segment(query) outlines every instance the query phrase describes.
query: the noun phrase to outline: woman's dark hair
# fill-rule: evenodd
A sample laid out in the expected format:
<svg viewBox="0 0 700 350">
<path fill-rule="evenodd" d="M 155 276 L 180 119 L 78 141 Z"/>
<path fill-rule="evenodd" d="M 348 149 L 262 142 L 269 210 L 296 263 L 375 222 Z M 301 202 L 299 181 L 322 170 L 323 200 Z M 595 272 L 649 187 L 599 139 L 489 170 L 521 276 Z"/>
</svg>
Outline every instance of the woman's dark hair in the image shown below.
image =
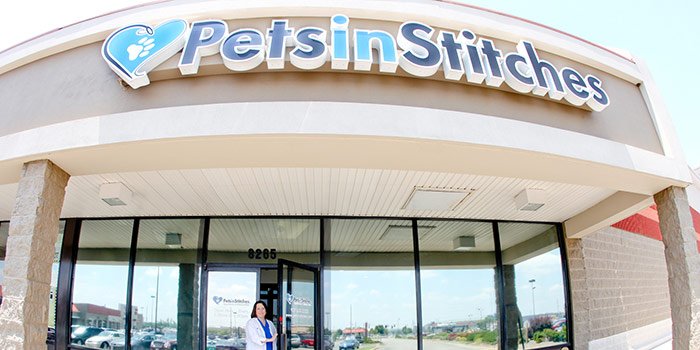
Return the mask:
<svg viewBox="0 0 700 350">
<path fill-rule="evenodd" d="M 257 300 L 253 306 L 253 308 L 251 314 L 251 318 L 253 318 L 257 317 L 256 312 L 256 307 L 258 304 L 262 304 L 264 306 L 266 313 L 265 317 L 266 319 L 270 317 L 271 317 L 268 307 L 264 301 L 260 300 Z"/>
</svg>

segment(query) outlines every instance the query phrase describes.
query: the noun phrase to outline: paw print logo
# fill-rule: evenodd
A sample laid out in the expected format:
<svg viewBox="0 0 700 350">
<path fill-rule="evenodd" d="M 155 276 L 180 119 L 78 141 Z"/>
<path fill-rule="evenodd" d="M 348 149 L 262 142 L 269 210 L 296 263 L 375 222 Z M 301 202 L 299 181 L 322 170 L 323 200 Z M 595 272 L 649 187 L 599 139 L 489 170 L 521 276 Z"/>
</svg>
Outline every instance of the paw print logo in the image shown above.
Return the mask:
<svg viewBox="0 0 700 350">
<path fill-rule="evenodd" d="M 136 44 L 131 44 L 127 49 L 128 54 L 129 52 L 129 57 L 128 57 L 130 61 L 134 61 L 135 59 L 144 57 L 150 54 L 150 50 L 155 46 L 153 38 L 144 37 L 139 40 Z"/>
</svg>

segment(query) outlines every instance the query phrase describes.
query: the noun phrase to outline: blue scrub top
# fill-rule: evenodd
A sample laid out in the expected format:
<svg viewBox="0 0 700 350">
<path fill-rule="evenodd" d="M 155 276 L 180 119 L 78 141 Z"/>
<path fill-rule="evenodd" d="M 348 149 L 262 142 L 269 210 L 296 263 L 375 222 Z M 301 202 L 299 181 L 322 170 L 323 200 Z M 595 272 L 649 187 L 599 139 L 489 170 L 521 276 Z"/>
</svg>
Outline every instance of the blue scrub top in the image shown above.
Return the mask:
<svg viewBox="0 0 700 350">
<path fill-rule="evenodd" d="M 263 325 L 263 322 L 258 319 L 257 319 L 264 331 L 266 339 L 267 338 L 268 339 L 272 337 L 269 324 L 268 325 L 267 320 Z M 266 349 L 268 350 L 272 350 L 272 342 L 267 342 L 266 345 Z"/>
</svg>

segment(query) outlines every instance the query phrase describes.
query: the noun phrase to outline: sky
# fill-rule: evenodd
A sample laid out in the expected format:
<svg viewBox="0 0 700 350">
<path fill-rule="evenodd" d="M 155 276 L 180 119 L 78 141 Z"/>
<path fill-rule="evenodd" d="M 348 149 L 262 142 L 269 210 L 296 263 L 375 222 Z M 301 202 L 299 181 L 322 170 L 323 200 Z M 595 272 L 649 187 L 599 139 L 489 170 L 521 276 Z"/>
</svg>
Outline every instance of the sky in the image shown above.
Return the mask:
<svg viewBox="0 0 700 350">
<path fill-rule="evenodd" d="M 552 27 L 607 47 L 626 50 L 647 63 L 660 90 L 674 123 L 688 163 L 694 168 L 700 167 L 700 138 L 696 136 L 700 128 L 700 119 L 694 114 L 695 91 L 694 80 L 700 78 L 700 71 L 684 64 L 693 60 L 680 60 L 686 57 L 698 57 L 700 53 L 700 32 L 696 28 L 696 14 L 700 12 L 700 2 L 692 0 L 670 0 L 666 1 L 648 0 L 591 0 L 584 2 L 553 0 L 461 0 L 466 3 L 514 15 Z M 26 0 L 13 2 L 11 7 L 0 12 L 0 51 L 15 44 L 49 31 L 89 18 L 115 10 L 152 1 L 136 0 L 96 1 L 92 0 L 35 1 Z"/>
<path fill-rule="evenodd" d="M 607 47 L 626 50 L 647 63 L 660 90 L 674 123 L 688 163 L 694 168 L 700 167 L 700 138 L 696 136 L 700 128 L 700 119 L 694 114 L 695 88 L 693 81 L 700 78 L 700 70 L 689 68 L 680 57 L 698 57 L 700 53 L 700 32 L 695 28 L 696 15 L 700 10 L 700 2 L 689 0 L 656 1 L 652 0 L 629 0 L 613 1 L 591 0 L 579 3 L 585 6 L 573 6 L 574 1 L 548 0 L 523 1 L 519 0 L 464 0 L 463 2 L 522 17 L 566 32 Z M 11 8 L 0 12 L 0 50 L 46 32 L 89 18 L 115 10 L 152 1 L 136 0 L 92 1 L 85 0 L 41 1 L 14 1 Z"/>
</svg>

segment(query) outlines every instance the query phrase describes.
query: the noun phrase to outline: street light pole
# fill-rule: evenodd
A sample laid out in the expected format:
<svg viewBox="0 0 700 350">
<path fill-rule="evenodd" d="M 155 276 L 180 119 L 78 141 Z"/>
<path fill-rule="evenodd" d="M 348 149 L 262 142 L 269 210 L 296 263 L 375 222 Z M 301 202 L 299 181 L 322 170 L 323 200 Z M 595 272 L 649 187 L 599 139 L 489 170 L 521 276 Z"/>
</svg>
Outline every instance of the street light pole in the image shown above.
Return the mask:
<svg viewBox="0 0 700 350">
<path fill-rule="evenodd" d="M 151 320 L 152 326 L 154 325 L 155 315 L 154 317 L 155 305 L 155 295 L 152 295 L 151 298 L 152 303 L 150 311 Z"/>
<path fill-rule="evenodd" d="M 155 305 L 155 313 L 154 330 L 154 334 L 157 333 L 158 311 L 158 307 L 159 287 L 159 265 L 157 268 L 157 277 L 156 286 Z"/>
<path fill-rule="evenodd" d="M 534 284 L 536 280 L 534 279 L 530 279 L 529 282 L 531 284 L 532 298 L 533 317 L 534 317 L 536 313 L 535 310 L 535 296 L 534 292 L 536 287 L 535 286 Z"/>
</svg>

